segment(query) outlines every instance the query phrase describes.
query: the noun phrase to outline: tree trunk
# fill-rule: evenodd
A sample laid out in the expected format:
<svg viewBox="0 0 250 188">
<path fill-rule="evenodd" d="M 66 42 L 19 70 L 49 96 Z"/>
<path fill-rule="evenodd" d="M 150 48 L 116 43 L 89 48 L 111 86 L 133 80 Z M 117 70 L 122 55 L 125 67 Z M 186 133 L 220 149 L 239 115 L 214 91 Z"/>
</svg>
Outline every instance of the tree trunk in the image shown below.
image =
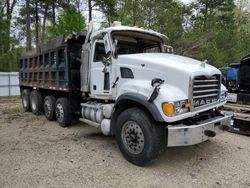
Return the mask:
<svg viewBox="0 0 250 188">
<path fill-rule="evenodd" d="M 91 0 L 88 0 L 89 16 L 89 23 L 92 19 L 92 9 Z"/>
<path fill-rule="evenodd" d="M 46 2 L 45 7 L 43 20 L 42 31 L 42 38 L 41 43 L 44 43 L 45 37 L 46 22 L 48 10 L 48 5 Z"/>
<path fill-rule="evenodd" d="M 11 20 L 9 11 L 10 9 L 10 2 L 7 0 L 6 3 L 7 18 L 6 23 L 7 24 L 6 27 L 6 43 L 4 48 L 4 52 L 5 52 L 9 51 L 10 47 L 10 18 Z"/>
<path fill-rule="evenodd" d="M 36 0 L 35 5 L 35 35 L 36 41 L 35 39 L 36 43 L 36 47 L 38 47 L 39 43 L 39 24 L 38 9 L 38 3 Z"/>
<path fill-rule="evenodd" d="M 55 16 L 56 18 L 55 13 L 55 2 L 56 4 L 55 0 L 53 0 L 52 5 L 52 22 L 54 26 L 56 22 L 55 18 L 56 20 Z"/>
<path fill-rule="evenodd" d="M 27 15 L 26 20 L 26 49 L 27 51 L 31 50 L 31 30 L 30 25 L 31 21 L 30 16 L 30 0 L 26 0 L 26 17 Z"/>
<path fill-rule="evenodd" d="M 76 5 L 78 13 L 78 31 L 82 30 L 81 29 L 81 18 L 80 5 L 80 0 L 78 0 L 77 2 L 76 0 Z"/>
<path fill-rule="evenodd" d="M 13 0 L 11 4 L 11 1 L 7 0 L 6 1 L 6 14 L 7 12 L 6 17 L 7 18 L 6 22 L 7 26 L 6 24 L 6 35 L 7 39 L 6 40 L 6 44 L 4 48 L 4 52 L 6 52 L 10 50 L 10 31 L 12 16 L 13 10 L 16 3 L 16 0 Z"/>
</svg>

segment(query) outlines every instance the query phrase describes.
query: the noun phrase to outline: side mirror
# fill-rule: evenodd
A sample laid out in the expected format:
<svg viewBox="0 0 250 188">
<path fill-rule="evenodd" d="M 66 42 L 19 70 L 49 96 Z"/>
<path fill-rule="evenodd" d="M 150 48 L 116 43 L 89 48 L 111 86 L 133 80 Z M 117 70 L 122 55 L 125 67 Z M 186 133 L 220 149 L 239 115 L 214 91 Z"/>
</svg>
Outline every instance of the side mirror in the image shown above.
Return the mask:
<svg viewBox="0 0 250 188">
<path fill-rule="evenodd" d="M 165 53 L 169 53 L 173 54 L 174 52 L 173 47 L 168 45 L 164 45 L 164 51 Z"/>
<path fill-rule="evenodd" d="M 117 50 L 119 49 L 117 49 L 118 41 L 119 40 L 115 39 L 114 44 L 114 57 L 117 58 L 118 56 Z"/>
<path fill-rule="evenodd" d="M 107 33 L 106 33 L 103 38 L 104 42 L 105 52 L 107 54 L 111 54 L 111 50 L 112 52 L 111 47 L 109 37 Z"/>
</svg>

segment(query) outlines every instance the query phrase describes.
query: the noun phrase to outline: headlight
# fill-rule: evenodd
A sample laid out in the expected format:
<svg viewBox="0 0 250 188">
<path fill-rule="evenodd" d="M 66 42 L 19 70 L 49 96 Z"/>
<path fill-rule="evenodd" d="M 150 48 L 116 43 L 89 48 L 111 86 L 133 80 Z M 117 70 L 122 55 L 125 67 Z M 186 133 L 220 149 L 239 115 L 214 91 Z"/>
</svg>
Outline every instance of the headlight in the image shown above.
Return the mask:
<svg viewBox="0 0 250 188">
<path fill-rule="evenodd" d="M 189 109 L 191 105 L 190 104 L 187 100 L 181 100 L 183 101 L 178 101 L 170 103 L 163 103 L 162 108 L 163 111 L 165 115 L 169 116 L 170 117 L 175 116 L 173 115 L 178 115 L 188 112 Z"/>
<path fill-rule="evenodd" d="M 220 96 L 220 102 L 222 102 L 226 101 L 227 95 L 227 91 L 221 91 Z"/>
</svg>

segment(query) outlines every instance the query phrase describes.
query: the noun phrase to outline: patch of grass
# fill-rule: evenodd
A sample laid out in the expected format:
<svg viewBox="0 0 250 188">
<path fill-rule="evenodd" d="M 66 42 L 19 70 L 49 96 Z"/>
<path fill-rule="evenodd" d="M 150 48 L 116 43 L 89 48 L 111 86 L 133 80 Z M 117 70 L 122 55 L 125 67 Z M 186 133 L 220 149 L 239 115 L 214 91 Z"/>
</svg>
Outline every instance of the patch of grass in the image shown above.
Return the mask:
<svg viewBox="0 0 250 188">
<path fill-rule="evenodd" d="M 20 103 L 20 99 L 21 100 L 20 96 L 16 96 L 12 97 L 0 97 L 0 104 L 8 103 L 12 102 L 10 103 Z"/>
<path fill-rule="evenodd" d="M 22 107 L 14 107 L 12 108 L 8 108 L 3 110 L 2 113 L 5 114 L 10 114 L 23 113 L 24 111 Z"/>
</svg>

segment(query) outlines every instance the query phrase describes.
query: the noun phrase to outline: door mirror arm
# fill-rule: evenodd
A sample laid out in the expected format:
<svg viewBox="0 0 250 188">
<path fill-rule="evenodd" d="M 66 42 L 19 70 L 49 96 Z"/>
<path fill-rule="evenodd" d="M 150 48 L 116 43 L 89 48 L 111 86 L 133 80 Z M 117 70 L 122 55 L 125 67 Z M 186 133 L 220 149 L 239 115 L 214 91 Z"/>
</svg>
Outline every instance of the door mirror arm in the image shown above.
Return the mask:
<svg viewBox="0 0 250 188">
<path fill-rule="evenodd" d="M 111 53 L 110 51 L 107 55 L 107 57 L 103 56 L 102 57 L 102 63 L 105 65 L 103 66 L 107 66 L 110 65 L 111 61 Z"/>
<path fill-rule="evenodd" d="M 104 55 L 102 58 L 102 62 L 104 66 L 103 72 L 106 72 L 107 70 L 107 68 L 105 68 L 111 64 L 111 52 L 110 52 L 106 55 L 108 55 L 107 59 Z"/>
</svg>

